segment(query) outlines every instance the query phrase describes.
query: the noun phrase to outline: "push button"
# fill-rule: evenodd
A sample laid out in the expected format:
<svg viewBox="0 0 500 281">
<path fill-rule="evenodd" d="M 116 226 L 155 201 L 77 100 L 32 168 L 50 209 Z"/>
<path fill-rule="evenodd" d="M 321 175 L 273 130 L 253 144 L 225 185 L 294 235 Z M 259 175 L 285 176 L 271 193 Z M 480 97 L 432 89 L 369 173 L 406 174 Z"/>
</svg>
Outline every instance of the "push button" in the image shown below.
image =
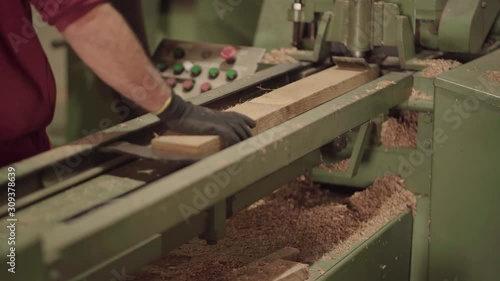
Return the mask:
<svg viewBox="0 0 500 281">
<path fill-rule="evenodd" d="M 237 53 L 237 48 L 233 46 L 229 46 L 225 47 L 221 50 L 220 55 L 228 64 L 232 64 L 235 62 Z"/>
<path fill-rule="evenodd" d="M 177 59 L 181 59 L 185 57 L 185 50 L 182 48 L 178 47 L 176 48 L 175 48 L 173 53 L 175 58 Z"/>
<path fill-rule="evenodd" d="M 226 76 L 227 80 L 232 81 L 236 79 L 238 75 L 236 71 L 233 69 L 229 69 L 228 71 L 227 69 Z"/>
<path fill-rule="evenodd" d="M 183 64 L 177 63 L 179 64 L 175 64 L 173 68 L 173 70 L 174 74 L 178 75 L 182 73 L 183 72 L 185 68 L 184 68 Z"/>
<path fill-rule="evenodd" d="M 212 85 L 208 82 L 204 82 L 201 86 L 200 89 L 202 93 L 208 91 L 212 89 Z"/>
<path fill-rule="evenodd" d="M 156 67 L 160 72 L 164 72 L 168 67 L 168 65 L 163 61 L 159 61 L 156 63 Z"/>
<path fill-rule="evenodd" d="M 210 69 L 209 69 L 208 73 L 209 79 L 214 79 L 218 77 L 219 73 L 220 73 L 218 68 L 212 68 Z"/>
<path fill-rule="evenodd" d="M 191 75 L 192 77 L 196 77 L 200 75 L 202 71 L 202 70 L 201 66 L 197 65 L 194 65 L 191 69 Z"/>
<path fill-rule="evenodd" d="M 187 79 L 189 80 L 186 80 L 182 83 L 182 87 L 184 92 L 188 92 L 192 90 L 194 86 L 195 82 L 195 81 L 191 79 Z"/>
<path fill-rule="evenodd" d="M 166 79 L 166 81 L 167 85 L 171 87 L 172 88 L 174 88 L 175 87 L 177 83 L 177 79 L 175 78 L 170 77 Z"/>
</svg>

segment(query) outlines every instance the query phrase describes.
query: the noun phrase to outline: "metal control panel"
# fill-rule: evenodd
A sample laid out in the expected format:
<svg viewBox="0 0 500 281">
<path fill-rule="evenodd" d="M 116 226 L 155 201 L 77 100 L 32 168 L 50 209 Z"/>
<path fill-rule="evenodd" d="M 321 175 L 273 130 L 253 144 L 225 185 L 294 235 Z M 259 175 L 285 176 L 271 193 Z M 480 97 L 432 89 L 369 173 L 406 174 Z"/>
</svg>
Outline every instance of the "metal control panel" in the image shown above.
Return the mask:
<svg viewBox="0 0 500 281">
<path fill-rule="evenodd" d="M 262 58 L 266 50 L 261 48 L 205 43 L 168 40 L 163 40 L 155 52 L 153 60 L 158 70 L 160 70 L 168 85 L 172 87 L 176 93 L 186 99 L 188 99 L 230 82 L 253 74 L 257 69 L 258 63 Z"/>
</svg>

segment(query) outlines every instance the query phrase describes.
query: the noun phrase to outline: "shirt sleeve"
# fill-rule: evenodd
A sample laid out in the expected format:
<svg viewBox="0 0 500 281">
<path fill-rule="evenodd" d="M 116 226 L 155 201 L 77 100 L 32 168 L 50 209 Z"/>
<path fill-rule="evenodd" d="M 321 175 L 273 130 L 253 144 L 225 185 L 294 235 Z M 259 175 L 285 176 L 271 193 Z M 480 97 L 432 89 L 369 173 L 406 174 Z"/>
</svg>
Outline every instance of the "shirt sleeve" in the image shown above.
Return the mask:
<svg viewBox="0 0 500 281">
<path fill-rule="evenodd" d="M 61 33 L 65 28 L 97 6 L 108 1 L 106 0 L 30 0 L 33 5 L 40 13 L 44 21 L 55 26 Z"/>
</svg>

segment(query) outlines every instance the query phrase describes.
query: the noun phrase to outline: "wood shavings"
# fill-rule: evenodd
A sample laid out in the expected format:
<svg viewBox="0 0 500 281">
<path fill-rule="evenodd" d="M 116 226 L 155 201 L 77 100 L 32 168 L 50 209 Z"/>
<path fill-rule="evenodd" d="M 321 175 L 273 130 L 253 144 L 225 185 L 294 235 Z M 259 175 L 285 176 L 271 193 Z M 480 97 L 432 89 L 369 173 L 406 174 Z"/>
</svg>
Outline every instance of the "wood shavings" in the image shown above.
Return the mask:
<svg viewBox="0 0 500 281">
<path fill-rule="evenodd" d="M 279 49 L 274 49 L 267 53 L 265 53 L 263 58 L 261 62 L 267 64 L 274 64 L 289 63 L 293 63 L 298 61 L 291 56 L 293 54 L 297 54 L 301 52 L 296 48 L 281 48 Z"/>
<path fill-rule="evenodd" d="M 383 146 L 387 148 L 396 147 L 404 147 L 417 148 L 418 122 L 418 113 L 409 111 L 402 111 L 400 118 L 389 117 L 382 125 L 381 134 L 381 138 L 380 140 Z"/>
<path fill-rule="evenodd" d="M 319 166 L 319 167 L 328 171 L 330 174 L 334 172 L 335 171 L 346 172 L 349 166 L 349 163 L 350 159 L 346 159 L 336 163 L 330 163 L 332 164 L 322 163 Z"/>
<path fill-rule="evenodd" d="M 427 67 L 423 70 L 422 71 L 422 76 L 429 78 L 437 77 L 438 76 L 452 69 L 461 65 L 461 63 L 457 61 L 453 60 L 435 59 L 432 59 L 428 60 L 414 60 L 415 63 L 421 65 L 427 65 Z"/>
<path fill-rule="evenodd" d="M 265 204 L 249 210 L 244 210 L 228 220 L 227 229 L 227 236 L 216 245 L 211 246 L 200 240 L 195 239 L 173 251 L 164 258 L 146 267 L 134 276 L 139 280 L 147 281 L 158 280 L 202 280 L 206 281 L 223 280 L 226 273 L 233 271 L 285 247 L 294 247 L 300 250 L 297 262 L 310 264 L 322 258 L 330 258 L 326 253 L 344 253 L 361 240 L 365 240 L 387 223 L 401 213 L 415 206 L 415 196 L 405 188 L 404 182 L 400 177 L 385 175 L 377 179 L 372 186 L 351 196 L 332 192 L 312 183 L 308 178 L 299 178 L 264 198 Z"/>
<path fill-rule="evenodd" d="M 392 81 L 385 80 L 383 81 L 378 82 L 375 88 L 366 90 L 367 93 L 373 93 L 377 91 L 385 88 L 391 85 L 397 84 L 396 83 Z"/>
<path fill-rule="evenodd" d="M 486 78 L 490 81 L 500 83 L 500 71 L 487 71 L 486 74 Z"/>
<path fill-rule="evenodd" d="M 424 93 L 413 88 L 412 91 L 410 98 L 410 99 L 419 100 L 433 100 L 433 96 L 425 94 Z"/>
</svg>

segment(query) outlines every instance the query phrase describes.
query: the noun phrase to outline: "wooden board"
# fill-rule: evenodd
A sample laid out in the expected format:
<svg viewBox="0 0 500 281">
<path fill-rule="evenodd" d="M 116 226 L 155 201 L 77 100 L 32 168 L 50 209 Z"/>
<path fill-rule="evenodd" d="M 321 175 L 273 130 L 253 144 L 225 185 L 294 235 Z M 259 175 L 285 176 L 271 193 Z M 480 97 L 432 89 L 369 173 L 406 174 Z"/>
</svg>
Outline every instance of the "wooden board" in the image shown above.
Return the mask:
<svg viewBox="0 0 500 281">
<path fill-rule="evenodd" d="M 246 115 L 256 120 L 257 126 L 252 130 L 252 134 L 255 135 L 278 125 L 314 108 L 332 99 L 348 92 L 378 77 L 378 68 L 372 68 L 361 70 L 349 70 L 333 67 L 315 74 L 282 87 L 264 95 L 231 108 L 227 111 L 235 111 Z M 216 152 L 222 149 L 220 136 L 211 136 L 205 137 L 184 135 L 182 136 L 173 136 L 169 135 L 159 137 L 152 140 L 152 148 L 167 151 L 173 151 L 196 155 L 208 155 Z"/>
</svg>

